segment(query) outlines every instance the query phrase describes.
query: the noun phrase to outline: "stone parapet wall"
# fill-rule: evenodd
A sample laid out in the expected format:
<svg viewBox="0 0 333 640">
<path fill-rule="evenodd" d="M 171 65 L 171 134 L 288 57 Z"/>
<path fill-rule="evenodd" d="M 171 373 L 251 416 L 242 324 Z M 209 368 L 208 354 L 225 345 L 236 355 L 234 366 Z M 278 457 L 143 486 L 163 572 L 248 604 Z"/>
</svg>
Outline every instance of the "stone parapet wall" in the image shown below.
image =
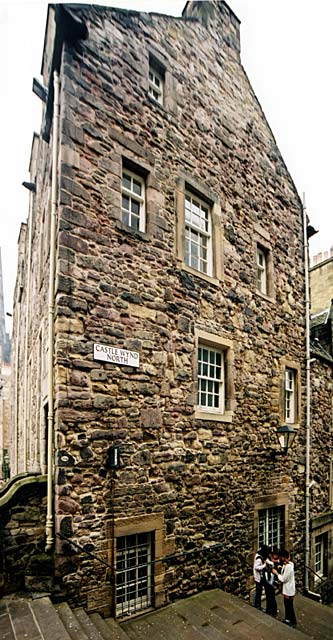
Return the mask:
<svg viewBox="0 0 333 640">
<path fill-rule="evenodd" d="M 36 591 L 50 591 L 53 587 L 53 558 L 44 554 L 45 540 L 46 490 L 46 477 L 23 474 L 13 479 L 2 488 L 0 499 L 0 589 L 2 595 L 29 589 Z"/>
</svg>

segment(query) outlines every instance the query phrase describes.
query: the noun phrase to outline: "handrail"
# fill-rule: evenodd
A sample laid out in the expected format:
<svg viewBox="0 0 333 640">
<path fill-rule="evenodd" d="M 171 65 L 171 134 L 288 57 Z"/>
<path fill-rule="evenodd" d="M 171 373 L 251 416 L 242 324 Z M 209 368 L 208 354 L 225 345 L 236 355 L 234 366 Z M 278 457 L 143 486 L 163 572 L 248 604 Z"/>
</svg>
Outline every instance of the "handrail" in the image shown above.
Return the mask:
<svg viewBox="0 0 333 640">
<path fill-rule="evenodd" d="M 187 556 L 202 552 L 207 552 L 213 549 L 221 548 L 223 546 L 222 543 L 214 543 L 212 545 L 189 551 L 184 551 L 174 554 L 167 555 L 162 557 L 151 560 L 149 564 L 154 564 L 160 562 L 167 562 L 174 559 L 178 558 L 182 556 Z M 73 546 L 81 551 L 85 553 L 93 559 L 99 561 L 113 571 L 114 571 L 114 567 L 101 558 L 95 554 L 89 551 L 80 545 L 61 533 L 57 532 L 55 535 L 61 539 L 66 541 Z"/>
<path fill-rule="evenodd" d="M 61 539 L 66 541 L 81 551 L 85 553 L 93 559 L 98 561 L 105 565 L 106 566 L 114 572 L 114 568 L 100 557 L 92 553 L 80 545 L 69 538 L 63 534 L 62 534 L 58 532 L 57 531 L 55 535 Z"/>
<path fill-rule="evenodd" d="M 326 578 L 322 576 L 321 576 L 317 573 L 310 567 L 306 565 L 305 566 L 306 570 L 307 569 L 318 578 L 323 582 L 325 583 L 327 580 L 327 576 Z"/>
</svg>

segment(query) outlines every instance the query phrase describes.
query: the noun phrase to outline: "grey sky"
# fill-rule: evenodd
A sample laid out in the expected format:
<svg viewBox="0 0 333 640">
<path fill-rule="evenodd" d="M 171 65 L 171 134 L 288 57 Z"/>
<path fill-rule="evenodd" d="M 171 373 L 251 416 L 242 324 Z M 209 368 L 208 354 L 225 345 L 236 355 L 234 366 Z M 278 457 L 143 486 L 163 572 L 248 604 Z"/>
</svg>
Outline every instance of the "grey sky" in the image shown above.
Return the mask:
<svg viewBox="0 0 333 640">
<path fill-rule="evenodd" d="M 307 208 L 312 224 L 321 231 L 311 240 L 311 252 L 328 251 L 333 243 L 333 218 L 331 210 L 332 149 L 333 145 L 332 80 L 333 40 L 331 36 L 331 27 L 333 20 L 333 3 L 329 0 L 317 0 L 315 6 L 311 0 L 229 0 L 229 5 L 241 21 L 242 62 L 275 136 L 278 145 L 301 197 L 305 191 Z M 17 260 L 17 241 L 21 222 L 25 222 L 28 211 L 28 193 L 20 184 L 29 177 L 28 171 L 33 131 L 40 131 L 41 108 L 38 98 L 31 92 L 33 76 L 39 78 L 47 7 L 47 2 L 23 0 L 0 0 L 0 66 L 2 85 L 0 132 L 0 164 L 2 180 L 0 231 L 4 280 L 5 309 L 11 312 Z M 105 2 L 100 4 L 180 15 L 186 0 L 129 0 L 125 2 Z"/>
</svg>

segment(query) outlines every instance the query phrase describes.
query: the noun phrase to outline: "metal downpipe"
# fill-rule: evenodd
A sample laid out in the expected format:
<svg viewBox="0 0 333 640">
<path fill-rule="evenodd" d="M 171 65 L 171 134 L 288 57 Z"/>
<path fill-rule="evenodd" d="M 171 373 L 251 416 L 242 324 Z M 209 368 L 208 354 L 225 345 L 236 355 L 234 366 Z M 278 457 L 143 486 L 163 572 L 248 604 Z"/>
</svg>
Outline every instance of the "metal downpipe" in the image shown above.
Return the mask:
<svg viewBox="0 0 333 640">
<path fill-rule="evenodd" d="M 48 366 L 49 375 L 48 380 L 48 415 L 47 420 L 48 424 L 47 455 L 47 505 L 46 528 L 46 551 L 50 551 L 54 543 L 53 519 L 53 450 L 54 428 L 54 317 L 55 305 L 54 301 L 55 291 L 56 249 L 57 202 L 58 182 L 58 150 L 59 128 L 59 78 L 58 74 L 55 70 L 53 75 L 54 83 L 53 124 L 52 151 L 51 205 L 50 253 L 49 280 L 49 293 L 48 316 L 49 343 Z"/>
<path fill-rule="evenodd" d="M 305 577 L 304 587 L 307 592 L 309 589 L 309 574 L 310 552 L 310 458 L 311 436 L 311 409 L 310 405 L 311 397 L 310 357 L 310 298 L 309 275 L 309 245 L 307 231 L 307 218 L 305 202 L 305 197 L 303 194 L 303 223 L 304 245 L 305 286 L 305 312 L 306 316 L 305 320 L 306 334 L 306 449 L 305 472 Z"/>
<path fill-rule="evenodd" d="M 29 471 L 33 470 L 28 467 L 30 463 L 28 452 L 29 450 L 28 403 L 28 383 L 31 384 L 31 380 L 28 381 L 29 355 L 28 353 L 29 345 L 29 326 L 31 315 L 30 316 L 31 294 L 31 263 L 32 241 L 33 215 L 33 197 L 31 191 L 29 193 L 29 215 L 28 238 L 27 280 L 27 288 L 25 324 L 24 349 L 24 372 L 23 379 L 24 383 L 23 398 L 24 407 L 23 422 L 23 472 Z"/>
</svg>

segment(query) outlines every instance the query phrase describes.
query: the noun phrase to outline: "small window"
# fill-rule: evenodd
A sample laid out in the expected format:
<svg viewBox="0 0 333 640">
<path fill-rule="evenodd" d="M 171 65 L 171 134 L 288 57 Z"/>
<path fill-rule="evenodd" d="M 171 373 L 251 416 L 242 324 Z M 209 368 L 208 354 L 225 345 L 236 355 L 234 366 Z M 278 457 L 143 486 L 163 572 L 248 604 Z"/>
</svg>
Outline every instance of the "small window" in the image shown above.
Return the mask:
<svg viewBox="0 0 333 640">
<path fill-rule="evenodd" d="M 124 536 L 117 538 L 116 557 L 116 613 L 119 617 L 131 615 L 150 607 L 153 603 L 153 533 L 148 532 Z"/>
<path fill-rule="evenodd" d="M 262 247 L 258 246 L 257 249 L 257 287 L 260 292 L 267 295 L 268 291 L 267 282 L 267 276 L 268 272 L 267 263 L 268 262 L 267 257 L 267 253 Z"/>
<path fill-rule="evenodd" d="M 199 344 L 198 353 L 198 405 L 201 410 L 211 411 L 224 412 L 225 403 L 224 382 L 224 352 L 216 350 L 204 345 Z"/>
<path fill-rule="evenodd" d="M 263 545 L 267 545 L 271 548 L 276 547 L 280 549 L 284 547 L 285 543 L 285 506 L 277 506 L 259 510 L 258 515 L 258 549 Z"/>
<path fill-rule="evenodd" d="M 210 207 L 207 203 L 187 191 L 185 194 L 185 250 L 184 252 L 185 264 L 196 270 L 208 275 L 212 275 L 212 242 L 211 219 L 211 212 Z"/>
<path fill-rule="evenodd" d="M 149 96 L 159 103 L 163 105 L 164 99 L 164 74 L 162 74 L 161 70 L 157 70 L 150 62 L 149 69 L 149 85 L 148 92 Z"/>
<path fill-rule="evenodd" d="M 285 372 L 284 404 L 284 418 L 286 423 L 293 424 L 296 422 L 297 410 L 297 403 L 296 405 L 297 395 L 296 391 L 297 385 L 297 372 L 293 369 L 286 367 Z"/>
<path fill-rule="evenodd" d="M 124 167 L 122 174 L 122 186 L 121 195 L 122 201 L 121 206 L 122 218 L 122 222 L 126 225 L 136 230 L 145 231 L 146 220 L 145 205 L 145 182 L 142 177 L 125 168 Z"/>
<path fill-rule="evenodd" d="M 327 533 L 323 534 L 315 537 L 315 549 L 314 566 L 314 570 L 318 577 L 327 577 L 327 552 L 328 538 Z"/>
</svg>

